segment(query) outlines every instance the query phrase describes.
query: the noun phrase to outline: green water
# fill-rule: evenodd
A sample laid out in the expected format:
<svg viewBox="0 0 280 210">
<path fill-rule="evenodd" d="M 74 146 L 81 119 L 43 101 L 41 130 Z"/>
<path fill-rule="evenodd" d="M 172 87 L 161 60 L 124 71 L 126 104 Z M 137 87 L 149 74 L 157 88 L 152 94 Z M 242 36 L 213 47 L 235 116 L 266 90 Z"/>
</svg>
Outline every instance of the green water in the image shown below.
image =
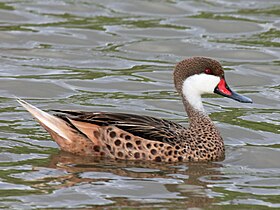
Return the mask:
<svg viewBox="0 0 280 210">
<path fill-rule="evenodd" d="M 27 0 L 23 1 L 1 1 L 0 6 L 0 150 L 0 209 L 62 209 L 66 208 L 81 209 L 271 209 L 280 209 L 280 103 L 279 82 L 280 48 L 280 2 L 276 0 L 258 1 L 213 0 L 207 1 L 114 1 L 110 0 L 98 1 L 42 1 Z M 206 56 L 218 59 L 224 65 L 227 80 L 231 88 L 253 99 L 254 104 L 243 104 L 213 95 L 205 95 L 205 108 L 222 133 L 226 147 L 226 160 L 215 163 L 199 163 L 161 164 L 140 162 L 104 160 L 78 157 L 62 152 L 45 131 L 15 101 L 14 97 L 20 97 L 43 109 L 69 109 L 123 112 L 149 115 L 168 119 L 184 124 L 188 121 L 180 100 L 175 92 L 171 78 L 174 65 L 184 58 L 196 55 Z"/>
</svg>

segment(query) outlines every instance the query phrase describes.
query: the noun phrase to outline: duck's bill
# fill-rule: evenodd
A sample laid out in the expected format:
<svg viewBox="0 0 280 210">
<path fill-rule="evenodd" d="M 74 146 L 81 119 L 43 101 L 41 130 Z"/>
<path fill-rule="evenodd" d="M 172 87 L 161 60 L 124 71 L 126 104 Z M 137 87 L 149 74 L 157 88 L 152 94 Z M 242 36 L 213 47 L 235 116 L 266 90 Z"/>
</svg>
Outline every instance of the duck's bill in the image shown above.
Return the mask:
<svg viewBox="0 0 280 210">
<path fill-rule="evenodd" d="M 228 86 L 225 80 L 225 79 L 222 78 L 217 86 L 213 92 L 223 96 L 234 99 L 235 100 L 244 103 L 252 103 L 252 99 L 249 98 L 241 95 L 231 90 Z"/>
</svg>

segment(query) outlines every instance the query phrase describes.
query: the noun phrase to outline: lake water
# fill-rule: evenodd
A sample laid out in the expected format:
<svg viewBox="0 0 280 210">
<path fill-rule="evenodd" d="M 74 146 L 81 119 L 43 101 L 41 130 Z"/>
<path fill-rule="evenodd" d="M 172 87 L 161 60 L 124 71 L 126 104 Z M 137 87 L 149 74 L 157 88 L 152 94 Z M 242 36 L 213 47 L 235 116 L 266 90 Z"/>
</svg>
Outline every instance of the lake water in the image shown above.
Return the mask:
<svg viewBox="0 0 280 210">
<path fill-rule="evenodd" d="M 280 209 L 280 72 L 280 0 L 254 0 L 250 1 L 222 0 L 206 0 L 196 1 L 164 0 L 160 1 L 112 0 L 92 1 L 88 0 L 66 1 L 25 0 L 21 1 L 1 1 L 0 6 L 0 113 L 0 209 L 61 209 L 65 208 L 82 209 L 219 209 Z M 253 99 L 254 104 L 242 104 L 226 98 L 208 95 L 204 99 L 205 108 L 217 125 L 224 137 L 226 148 L 226 158 L 223 162 L 190 164 L 186 163 L 175 164 L 104 160 L 74 156 L 60 151 L 50 137 L 13 98 L 20 97 L 43 109 L 69 109 L 123 112 L 150 115 L 168 119 L 185 124 L 187 120 L 182 104 L 173 87 L 172 72 L 175 63 L 185 58 L 196 55 L 212 57 L 221 61 L 225 69 L 228 83 L 235 90 Z"/>
</svg>

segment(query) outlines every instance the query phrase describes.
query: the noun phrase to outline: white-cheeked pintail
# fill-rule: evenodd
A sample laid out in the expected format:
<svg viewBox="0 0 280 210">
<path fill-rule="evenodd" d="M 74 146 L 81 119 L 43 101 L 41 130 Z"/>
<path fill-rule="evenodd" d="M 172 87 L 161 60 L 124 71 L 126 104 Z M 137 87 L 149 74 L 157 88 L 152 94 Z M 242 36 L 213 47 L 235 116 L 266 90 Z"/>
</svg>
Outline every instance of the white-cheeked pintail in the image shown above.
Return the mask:
<svg viewBox="0 0 280 210">
<path fill-rule="evenodd" d="M 181 125 L 171 121 L 148 116 L 143 116 L 132 114 L 104 112 L 91 112 L 54 110 L 56 114 L 49 114 L 18 98 L 18 102 L 31 113 L 34 117 L 50 134 L 62 150 L 79 155 L 88 156 L 97 156 L 129 160 L 148 160 L 169 162 L 184 161 L 216 161 L 224 159 L 225 150 L 223 140 L 219 132 L 210 118 L 204 111 L 201 99 L 201 95 L 205 93 L 216 93 L 244 103 L 252 103 L 251 99 L 240 95 L 230 89 L 225 80 L 224 72 L 221 64 L 217 61 L 209 58 L 201 57 L 192 57 L 179 62 L 176 66 L 173 74 L 175 87 L 177 91 L 182 98 L 183 104 L 189 118 L 189 125 L 187 128 Z"/>
</svg>

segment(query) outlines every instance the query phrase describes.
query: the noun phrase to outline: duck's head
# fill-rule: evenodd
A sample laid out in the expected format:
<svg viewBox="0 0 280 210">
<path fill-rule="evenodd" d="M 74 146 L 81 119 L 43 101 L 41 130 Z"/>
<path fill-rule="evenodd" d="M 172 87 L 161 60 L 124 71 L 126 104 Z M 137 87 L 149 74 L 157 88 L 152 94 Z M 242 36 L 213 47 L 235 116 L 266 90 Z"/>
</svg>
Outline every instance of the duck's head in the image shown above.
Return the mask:
<svg viewBox="0 0 280 210">
<path fill-rule="evenodd" d="M 226 82 L 224 72 L 222 67 L 220 63 L 216 60 L 204 57 L 193 57 L 184 60 L 178 63 L 175 68 L 174 73 L 174 83 L 177 90 L 179 94 L 186 98 L 191 105 L 196 108 L 203 111 L 203 109 L 200 96 L 205 93 L 215 93 L 226 97 L 231 98 L 237 101 L 245 103 L 252 103 L 252 100 L 235 92 L 230 89 Z"/>
</svg>

